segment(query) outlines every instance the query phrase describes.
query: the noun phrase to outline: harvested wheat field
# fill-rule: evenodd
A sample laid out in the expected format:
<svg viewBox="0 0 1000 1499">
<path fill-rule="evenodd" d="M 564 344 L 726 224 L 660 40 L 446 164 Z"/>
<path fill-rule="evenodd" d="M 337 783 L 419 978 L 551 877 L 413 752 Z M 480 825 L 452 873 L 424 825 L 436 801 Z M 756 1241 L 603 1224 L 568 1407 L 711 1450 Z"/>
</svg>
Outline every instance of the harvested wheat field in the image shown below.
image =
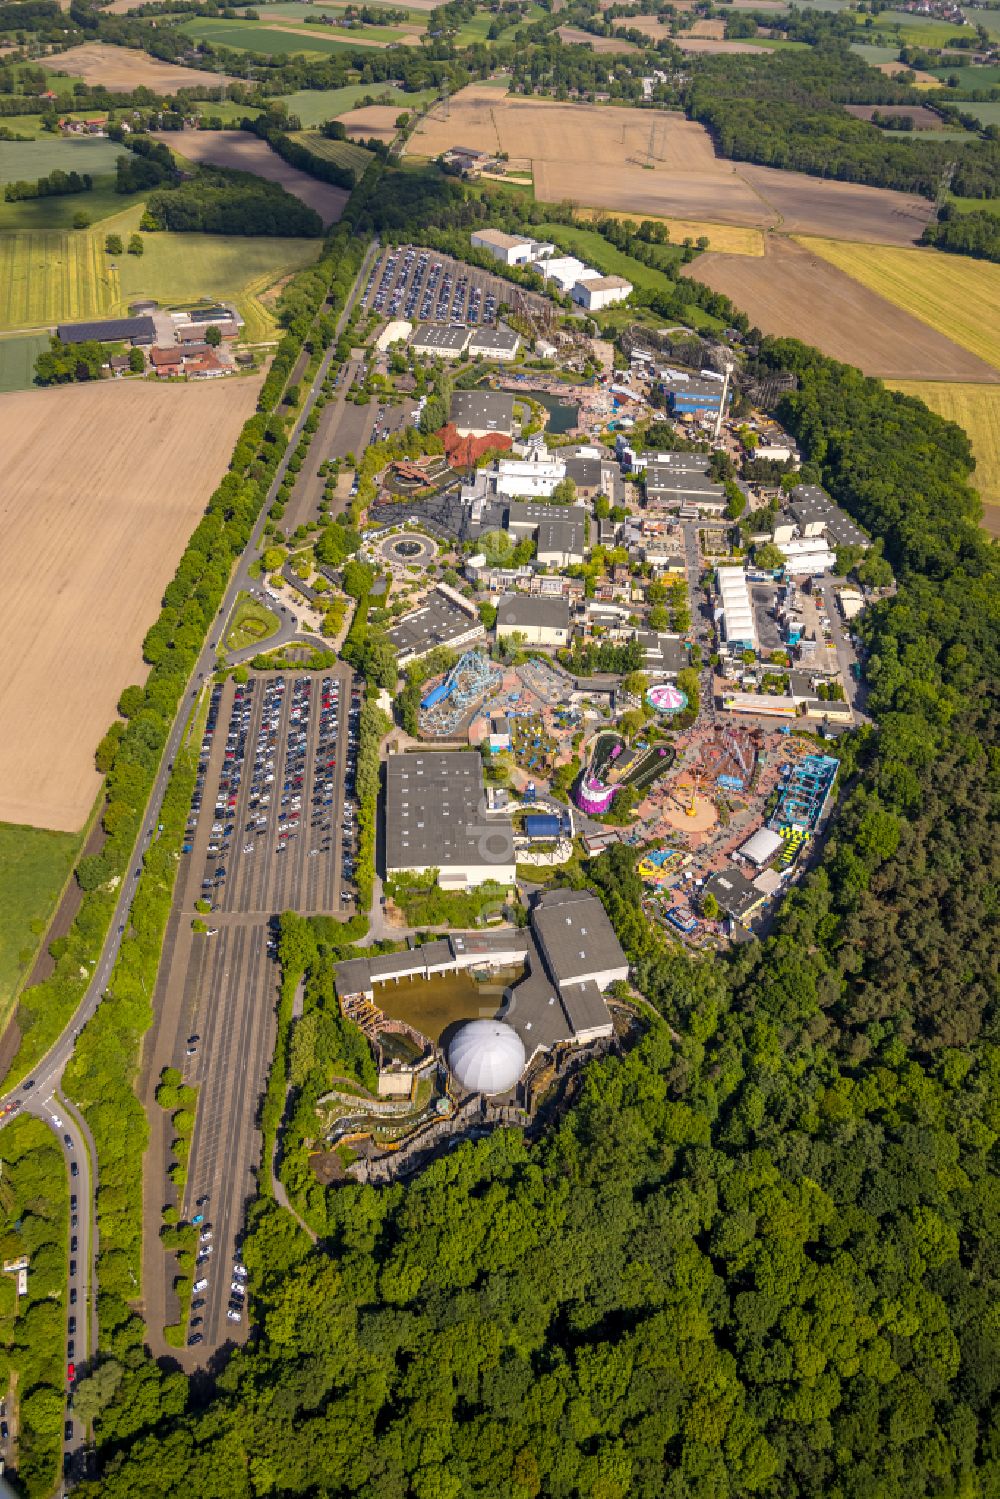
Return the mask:
<svg viewBox="0 0 1000 1499">
<path fill-rule="evenodd" d="M 112 382 L 15 393 L 0 396 L 0 439 L 5 459 L 5 481 L 0 499 L 0 524 L 4 533 L 8 630 L 0 698 L 0 820 L 67 831 L 82 827 L 100 785 L 93 761 L 95 747 L 113 717 L 122 687 L 145 678 L 140 642 L 158 614 L 162 593 L 209 497 L 225 469 L 241 425 L 253 412 L 262 380 L 255 377 L 178 386 Z"/>
<path fill-rule="evenodd" d="M 338 116 L 338 122 L 343 125 L 348 135 L 366 140 L 374 138 L 388 142 L 392 141 L 397 133 L 395 123 L 400 114 L 405 111 L 405 104 L 371 105 L 348 111 Z"/>
<path fill-rule="evenodd" d="M 917 397 L 938 414 L 959 424 L 969 437 L 976 461 L 976 469 L 971 479 L 979 492 L 984 504 L 983 526 L 991 535 L 1000 536 L 1000 385 L 915 382 L 893 382 L 895 388 Z"/>
<path fill-rule="evenodd" d="M 695 38 L 705 38 L 717 40 L 725 40 L 725 21 L 720 19 L 698 19 L 684 35 Z"/>
<path fill-rule="evenodd" d="M 876 64 L 876 70 L 890 76 L 895 76 L 902 72 L 912 72 L 914 76 L 914 86 L 919 87 L 938 89 L 943 87 L 941 81 L 932 74 L 919 69 L 912 69 L 905 63 L 898 61 L 890 61 Z"/>
<path fill-rule="evenodd" d="M 497 88 L 479 84 L 459 91 L 450 102 L 447 116 L 437 105 L 415 129 L 408 148 L 414 155 L 436 156 L 456 143 L 531 161 L 536 200 L 549 203 L 571 200 L 579 205 L 628 212 L 635 215 L 763 228 L 776 227 L 815 234 L 910 245 L 934 211 L 930 203 L 905 194 L 732 162 L 717 156 L 707 130 L 676 113 L 561 102 L 501 94 Z"/>
<path fill-rule="evenodd" d="M 557 28 L 557 33 L 561 41 L 567 45 L 586 45 L 597 53 L 608 54 L 612 53 L 620 55 L 639 51 L 635 44 L 626 40 L 619 40 L 613 37 L 597 35 L 572 26 L 562 26 Z"/>
<path fill-rule="evenodd" d="M 992 366 L 794 242 L 769 235 L 763 259 L 706 253 L 691 263 L 689 275 L 730 297 L 764 333 L 797 337 L 820 348 L 825 354 L 861 368 L 865 373 L 896 381 L 917 379 L 996 383 L 997 373 Z"/>
<path fill-rule="evenodd" d="M 612 28 L 616 30 L 634 30 L 655 41 L 670 37 L 669 28 L 663 25 L 656 16 L 630 16 L 628 17 L 617 17 L 612 20 Z"/>
<path fill-rule="evenodd" d="M 350 196 L 347 191 L 316 179 L 292 166 L 276 154 L 265 141 L 241 131 L 213 131 L 187 130 L 181 133 L 171 132 L 152 133 L 154 138 L 166 144 L 179 155 L 198 164 L 206 163 L 251 173 L 281 185 L 284 189 L 317 212 L 325 227 L 339 219 Z"/>
<path fill-rule="evenodd" d="M 836 240 L 805 240 L 805 247 L 878 295 L 992 364 L 1000 361 L 1000 265 L 926 248 L 905 248 L 883 245 L 851 244 Z"/>
<path fill-rule="evenodd" d="M 91 86 L 101 86 L 112 92 L 129 92 L 143 85 L 159 94 L 170 93 L 184 87 L 217 86 L 234 82 L 228 75 L 212 74 L 160 61 L 142 51 L 101 43 L 86 43 L 55 55 L 49 59 L 53 69 L 81 79 Z"/>
</svg>

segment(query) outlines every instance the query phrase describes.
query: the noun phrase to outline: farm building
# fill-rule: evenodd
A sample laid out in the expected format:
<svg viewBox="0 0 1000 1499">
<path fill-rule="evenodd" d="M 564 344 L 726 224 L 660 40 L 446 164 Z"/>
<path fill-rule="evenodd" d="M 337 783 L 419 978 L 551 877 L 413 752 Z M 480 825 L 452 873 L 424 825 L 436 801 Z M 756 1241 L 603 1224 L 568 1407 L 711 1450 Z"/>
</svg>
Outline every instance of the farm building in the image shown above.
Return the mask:
<svg viewBox="0 0 1000 1499">
<path fill-rule="evenodd" d="M 469 338 L 469 329 L 463 326 L 424 324 L 416 330 L 410 341 L 410 345 L 416 355 L 446 359 L 457 358 L 465 351 Z"/>
<path fill-rule="evenodd" d="M 615 276 L 600 276 L 576 281 L 571 293 L 572 300 L 591 312 L 625 301 L 633 290 L 633 284 L 623 277 Z"/>
<path fill-rule="evenodd" d="M 514 593 L 503 596 L 498 604 L 496 625 L 497 639 L 503 639 L 515 634 L 522 634 L 527 644 L 550 646 L 564 646 L 568 644 L 571 630 L 569 601 L 563 597 L 541 597 Z"/>
<path fill-rule="evenodd" d="M 439 584 L 416 610 L 403 616 L 387 629 L 386 634 L 396 653 L 399 666 L 403 669 L 439 647 L 458 650 L 484 635 L 485 631 L 476 609 L 461 596 L 443 584 Z"/>
<path fill-rule="evenodd" d="M 485 803 L 481 756 L 473 751 L 421 751 L 391 756 L 387 762 L 385 815 L 386 869 L 388 876 L 437 869 L 441 889 L 470 889 L 492 880 L 507 887 L 515 881 L 513 831 L 509 812 L 491 812 Z"/>
<path fill-rule="evenodd" d="M 494 328 L 479 326 L 472 329 L 467 346 L 467 352 L 471 357 L 502 361 L 514 360 L 520 344 L 520 335 L 513 330 L 502 326 Z"/>
<path fill-rule="evenodd" d="M 88 341 L 107 342 L 129 341 L 136 346 L 148 346 L 153 344 L 156 334 L 155 324 L 151 317 L 142 316 L 58 325 L 56 330 L 59 340 L 65 344 L 75 344 Z"/>
<path fill-rule="evenodd" d="M 451 398 L 450 419 L 460 437 L 486 438 L 497 434 L 509 437 L 513 431 L 514 417 L 514 397 L 501 392 L 476 390 L 455 391 Z"/>
</svg>

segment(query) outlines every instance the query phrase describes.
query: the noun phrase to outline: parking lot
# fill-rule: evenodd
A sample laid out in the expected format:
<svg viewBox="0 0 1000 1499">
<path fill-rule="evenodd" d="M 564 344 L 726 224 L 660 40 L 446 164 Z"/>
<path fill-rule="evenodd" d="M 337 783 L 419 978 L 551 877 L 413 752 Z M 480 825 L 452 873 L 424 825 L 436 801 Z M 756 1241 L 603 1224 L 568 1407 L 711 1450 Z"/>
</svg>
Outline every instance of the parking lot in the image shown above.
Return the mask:
<svg viewBox="0 0 1000 1499">
<path fill-rule="evenodd" d="M 388 319 L 401 317 L 410 320 L 482 324 L 492 324 L 496 320 L 499 302 L 510 299 L 510 290 L 500 278 L 432 251 L 408 246 L 384 251 L 371 273 L 361 299 L 362 305 Z"/>
<path fill-rule="evenodd" d="M 184 847 L 183 903 L 193 909 L 197 900 L 211 907 L 203 913 L 210 936 L 219 933 L 217 918 L 227 914 L 268 915 L 290 907 L 304 913 L 349 913 L 353 908 L 356 843 L 355 767 L 361 698 L 345 668 L 322 676 L 255 675 L 246 683 L 213 687 Z"/>
</svg>

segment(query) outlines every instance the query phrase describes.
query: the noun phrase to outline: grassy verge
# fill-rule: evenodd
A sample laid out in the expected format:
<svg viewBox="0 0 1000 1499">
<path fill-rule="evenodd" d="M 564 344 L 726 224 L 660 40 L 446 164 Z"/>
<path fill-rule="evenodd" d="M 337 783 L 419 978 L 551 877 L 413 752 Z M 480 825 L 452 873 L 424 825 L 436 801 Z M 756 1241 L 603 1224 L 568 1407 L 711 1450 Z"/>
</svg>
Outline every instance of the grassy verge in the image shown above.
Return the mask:
<svg viewBox="0 0 1000 1499">
<path fill-rule="evenodd" d="M 66 884 L 81 841 L 81 833 L 63 833 L 15 824 L 0 824 L 0 909 L 4 917 L 0 925 L 0 1030 L 6 1023 L 19 985 L 30 970 L 60 895 Z"/>
<path fill-rule="evenodd" d="M 5 1259 L 28 1256 L 27 1295 L 18 1299 L 13 1275 L 0 1276 L 0 1390 L 6 1394 L 16 1376 L 16 1407 L 8 1412 L 18 1431 L 17 1487 L 32 1499 L 52 1493 L 58 1478 L 61 1452 L 65 1366 L 68 1187 L 62 1154 L 46 1124 L 24 1115 L 4 1129 L 2 1189 L 0 1193 L 0 1229 Z"/>
<path fill-rule="evenodd" d="M 280 627 L 280 622 L 271 610 L 251 599 L 245 592 L 240 592 L 225 637 L 225 647 L 227 651 L 238 651 L 262 642 L 274 635 Z"/>
</svg>

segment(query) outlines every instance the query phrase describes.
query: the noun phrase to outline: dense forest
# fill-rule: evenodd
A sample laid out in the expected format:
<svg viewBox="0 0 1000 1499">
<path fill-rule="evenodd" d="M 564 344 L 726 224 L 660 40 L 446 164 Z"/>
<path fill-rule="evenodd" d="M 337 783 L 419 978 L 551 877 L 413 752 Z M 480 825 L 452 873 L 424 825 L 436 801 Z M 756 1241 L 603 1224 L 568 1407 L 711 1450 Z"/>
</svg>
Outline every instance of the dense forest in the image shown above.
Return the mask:
<svg viewBox="0 0 1000 1499">
<path fill-rule="evenodd" d="M 315 210 L 290 194 L 278 184 L 248 173 L 213 167 L 201 167 L 196 176 L 170 188 L 162 188 L 149 194 L 143 219 L 143 227 L 181 232 L 199 232 L 248 236 L 293 236 L 320 237 L 323 232 L 322 222 Z"/>
<path fill-rule="evenodd" d="M 959 212 L 946 205 L 939 215 L 938 222 L 927 224 L 922 237 L 922 243 L 935 246 L 939 249 L 1000 263 L 1000 213 L 985 211 Z"/>
<path fill-rule="evenodd" d="M 687 92 L 687 112 L 711 130 L 721 155 L 735 159 L 934 196 L 943 174 L 955 162 L 953 192 L 966 197 L 1000 197 L 1000 143 L 970 137 L 968 143 L 887 137 L 876 127 L 845 113 L 843 102 L 882 104 L 909 98 L 909 90 L 879 74 L 838 40 L 832 40 L 814 48 L 762 57 L 730 56 L 703 58 Z"/>
<path fill-rule="evenodd" d="M 724 961 L 701 961 L 670 945 L 642 918 L 633 851 L 621 846 L 584 867 L 628 950 L 637 983 L 659 1013 L 631 1053 L 589 1066 L 572 1109 L 531 1147 L 515 1130 L 461 1146 L 404 1187 L 325 1189 L 326 1238 L 315 1247 L 266 1193 L 253 1208 L 243 1255 L 250 1270 L 257 1339 L 236 1353 L 211 1387 L 159 1370 L 142 1355 L 140 1326 L 117 1295 L 101 1298 L 103 1360 L 79 1386 L 76 1405 L 94 1419 L 103 1477 L 79 1491 L 108 1499 L 280 1495 L 648 1499 L 883 1499 L 992 1494 L 1000 1487 L 998 1282 L 996 884 L 998 557 L 980 531 L 968 441 L 954 424 L 792 340 L 764 341 L 760 362 L 799 378 L 777 411 L 804 451 L 803 478 L 823 483 L 884 545 L 900 586 L 864 618 L 870 706 L 878 726 L 841 741 L 841 806 L 821 866 L 787 899 L 769 936 Z M 279 947 L 288 986 L 307 970 L 311 1021 L 289 1046 L 292 1085 L 321 1086 L 324 1067 L 364 1067 L 335 1013 L 328 969 L 337 949 L 289 922 Z M 416 206 L 403 177 L 363 190 L 352 210 L 354 232 Z M 424 212 L 457 211 L 449 186 Z"/>
</svg>

